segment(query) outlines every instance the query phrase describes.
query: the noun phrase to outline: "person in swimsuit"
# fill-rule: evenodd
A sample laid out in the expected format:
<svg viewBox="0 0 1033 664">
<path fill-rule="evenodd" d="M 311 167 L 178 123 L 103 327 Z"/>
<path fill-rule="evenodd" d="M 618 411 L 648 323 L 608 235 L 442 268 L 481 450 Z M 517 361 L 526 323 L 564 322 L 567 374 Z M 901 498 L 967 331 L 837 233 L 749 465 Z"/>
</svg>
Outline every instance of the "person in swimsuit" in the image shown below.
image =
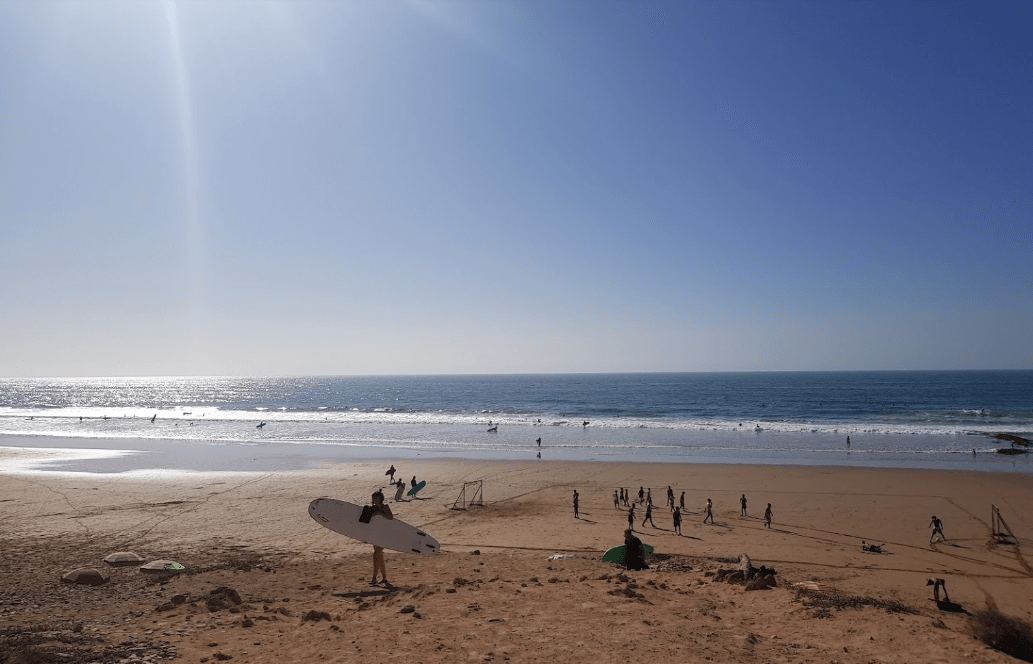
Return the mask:
<svg viewBox="0 0 1033 664">
<path fill-rule="evenodd" d="M 647 502 L 645 516 L 643 520 L 642 526 L 644 526 L 647 520 L 655 528 L 656 528 L 655 524 L 652 518 L 652 511 L 653 507 L 651 502 Z"/>
<path fill-rule="evenodd" d="M 939 534 L 941 538 L 941 540 L 945 542 L 946 540 L 945 536 L 943 532 L 943 526 L 942 521 L 938 519 L 934 514 L 933 516 L 930 525 L 933 529 L 930 538 L 930 545 L 932 542 L 936 535 Z"/>
<path fill-rule="evenodd" d="M 772 515 L 771 503 L 768 503 L 764 514 L 765 526 L 770 529 L 771 525 Z"/>
<path fill-rule="evenodd" d="M 673 527 L 676 534 L 681 535 L 681 521 L 682 519 L 680 509 L 676 507 L 673 514 Z"/>
<path fill-rule="evenodd" d="M 373 577 L 369 585 L 378 585 L 377 574 L 380 571 L 382 584 L 389 585 L 386 575 L 386 566 L 382 547 L 374 545 L 373 550 L 373 564 L 374 562 Z M 372 494 L 372 514 L 371 518 L 379 516 L 389 520 L 393 520 L 393 515 L 389 506 L 384 503 L 384 495 L 379 489 Z"/>
<path fill-rule="evenodd" d="M 713 526 L 714 522 L 712 512 L 712 500 L 708 497 L 705 509 L 705 516 L 703 521 L 704 525 L 707 522 L 708 518 Z"/>
</svg>

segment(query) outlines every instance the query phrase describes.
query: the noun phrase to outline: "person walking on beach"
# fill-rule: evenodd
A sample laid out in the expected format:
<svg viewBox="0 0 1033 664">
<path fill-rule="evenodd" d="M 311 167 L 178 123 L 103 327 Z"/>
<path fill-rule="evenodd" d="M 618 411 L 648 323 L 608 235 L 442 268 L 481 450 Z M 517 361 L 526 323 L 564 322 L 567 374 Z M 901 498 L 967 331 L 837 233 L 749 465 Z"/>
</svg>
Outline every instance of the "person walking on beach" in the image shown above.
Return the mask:
<svg viewBox="0 0 1033 664">
<path fill-rule="evenodd" d="M 667 491 L 667 502 L 670 509 L 673 512 L 675 508 L 674 492 L 670 484 Z"/>
<path fill-rule="evenodd" d="M 615 509 L 619 509 L 620 505 L 620 498 L 617 490 L 615 490 L 613 496 L 614 503 Z"/>
<path fill-rule="evenodd" d="M 765 526 L 770 529 L 771 525 L 772 515 L 771 503 L 768 503 L 764 514 Z"/>
<path fill-rule="evenodd" d="M 673 527 L 676 534 L 681 535 L 681 521 L 682 519 L 680 509 L 676 507 L 673 514 Z"/>
<path fill-rule="evenodd" d="M 747 500 L 744 493 L 740 498 L 741 508 L 741 516 L 747 516 Z"/>
<path fill-rule="evenodd" d="M 579 518 L 579 494 L 576 488 L 573 492 L 573 504 L 574 514 L 575 518 Z"/>
<path fill-rule="evenodd" d="M 712 500 L 708 497 L 705 509 L 705 516 L 703 521 L 704 525 L 707 521 L 708 518 L 713 526 L 714 522 L 712 512 L 713 505 Z"/>
<path fill-rule="evenodd" d="M 377 574 L 380 571 L 382 584 L 389 585 L 386 575 L 386 566 L 384 558 L 383 547 L 374 545 L 373 550 L 373 575 L 370 585 L 378 585 Z M 372 494 L 372 507 L 370 513 L 370 519 L 378 515 L 389 520 L 394 518 L 389 506 L 384 503 L 384 496 L 382 491 L 378 490 Z"/>
<path fill-rule="evenodd" d="M 620 492 L 621 496 L 621 502 L 624 506 L 628 506 L 628 494 L 626 488 L 622 487 Z"/>
<path fill-rule="evenodd" d="M 645 493 L 644 489 L 641 485 L 638 494 L 639 501 L 638 499 L 638 501 L 640 505 L 644 503 L 644 499 Z"/>
<path fill-rule="evenodd" d="M 628 530 L 633 532 L 633 528 L 635 519 L 635 506 L 633 503 L 630 507 L 627 518 L 628 522 Z"/>
<path fill-rule="evenodd" d="M 679 506 L 682 512 L 686 511 L 685 510 L 685 492 L 683 491 L 680 496 Z"/>
<path fill-rule="evenodd" d="M 933 529 L 929 540 L 931 544 L 938 533 L 944 543 L 946 540 L 943 530 L 943 525 L 941 521 L 933 514 L 930 525 Z"/>
<path fill-rule="evenodd" d="M 395 468 L 392 463 L 392 465 L 391 466 L 385 474 L 389 476 L 390 480 L 390 482 L 393 486 L 394 482 L 394 476 L 396 472 Z"/>
<path fill-rule="evenodd" d="M 643 520 L 642 526 L 644 526 L 647 520 L 655 528 L 656 528 L 655 524 L 652 518 L 652 503 L 647 501 L 646 507 L 646 511 L 645 516 Z"/>
<path fill-rule="evenodd" d="M 394 497 L 394 501 L 398 502 L 403 500 L 403 495 L 405 488 L 405 482 L 400 479 L 396 482 L 393 482 L 396 487 L 396 492 Z"/>
<path fill-rule="evenodd" d="M 648 488 L 646 494 L 646 503 L 651 506 L 653 503 L 651 496 L 651 488 Z"/>
</svg>

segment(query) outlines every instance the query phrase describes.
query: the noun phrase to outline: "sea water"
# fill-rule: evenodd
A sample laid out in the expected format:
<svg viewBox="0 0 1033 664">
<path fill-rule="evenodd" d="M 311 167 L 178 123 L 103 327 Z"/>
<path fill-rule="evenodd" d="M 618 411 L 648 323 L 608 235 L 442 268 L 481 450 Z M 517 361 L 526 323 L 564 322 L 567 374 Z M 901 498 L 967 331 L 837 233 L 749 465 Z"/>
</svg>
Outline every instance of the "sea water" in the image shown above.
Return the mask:
<svg viewBox="0 0 1033 664">
<path fill-rule="evenodd" d="M 153 467 L 204 470 L 269 470 L 309 467 L 322 462 L 361 458 L 383 459 L 461 457 L 548 460 L 598 460 L 708 463 L 839 465 L 1033 471 L 1030 455 L 1004 456 L 993 452 L 1009 445 L 991 437 L 996 432 L 1033 436 L 1033 371 L 905 371 L 899 372 L 799 372 L 233 378 L 162 377 L 148 378 L 0 379 L 0 445 L 95 448 L 131 450 L 136 454 L 55 464 L 54 468 L 107 472 Z"/>
</svg>

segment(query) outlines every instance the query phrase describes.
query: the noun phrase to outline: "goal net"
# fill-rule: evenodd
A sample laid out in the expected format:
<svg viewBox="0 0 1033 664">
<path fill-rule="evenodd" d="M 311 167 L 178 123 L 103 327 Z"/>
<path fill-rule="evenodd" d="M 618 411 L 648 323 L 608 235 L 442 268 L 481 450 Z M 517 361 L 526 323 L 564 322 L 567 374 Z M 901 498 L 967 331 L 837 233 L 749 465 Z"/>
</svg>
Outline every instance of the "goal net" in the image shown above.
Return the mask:
<svg viewBox="0 0 1033 664">
<path fill-rule="evenodd" d="M 456 510 L 465 510 L 472 506 L 483 506 L 483 480 L 469 482 L 464 482 L 462 489 L 451 509 Z"/>
</svg>

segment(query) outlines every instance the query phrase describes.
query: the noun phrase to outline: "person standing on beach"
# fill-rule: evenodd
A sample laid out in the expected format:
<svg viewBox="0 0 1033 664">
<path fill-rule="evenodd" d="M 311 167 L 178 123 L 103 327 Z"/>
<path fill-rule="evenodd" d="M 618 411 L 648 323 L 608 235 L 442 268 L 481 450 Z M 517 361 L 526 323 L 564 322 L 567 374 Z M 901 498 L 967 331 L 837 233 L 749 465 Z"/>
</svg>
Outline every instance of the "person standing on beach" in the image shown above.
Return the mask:
<svg viewBox="0 0 1033 664">
<path fill-rule="evenodd" d="M 377 585 L 377 573 L 380 572 L 381 576 L 381 583 L 389 585 L 386 575 L 386 566 L 382 547 L 374 545 L 373 549 L 373 577 L 369 585 Z M 378 515 L 390 521 L 394 518 L 389 506 L 384 503 L 384 495 L 379 489 L 372 494 L 372 506 L 370 519 Z"/>
<path fill-rule="evenodd" d="M 651 496 L 651 488 L 648 488 L 646 494 L 646 503 L 651 506 L 653 503 Z"/>
<path fill-rule="evenodd" d="M 635 518 L 635 506 L 634 504 L 630 506 L 627 517 L 628 523 L 628 530 L 633 531 L 634 522 Z"/>
<path fill-rule="evenodd" d="M 770 529 L 771 525 L 772 515 L 771 503 L 768 503 L 764 514 L 765 526 Z"/>
<path fill-rule="evenodd" d="M 417 483 L 416 476 L 413 476 L 411 480 L 411 488 L 415 488 L 417 485 Z"/>
<path fill-rule="evenodd" d="M 741 516 L 747 516 L 747 500 L 744 493 L 740 498 L 741 508 Z"/>
<path fill-rule="evenodd" d="M 675 508 L 674 492 L 670 484 L 667 491 L 667 502 L 670 509 L 673 512 Z"/>
<path fill-rule="evenodd" d="M 617 490 L 615 490 L 613 496 L 614 503 L 615 507 L 615 509 L 619 509 L 620 505 L 620 498 Z"/>
<path fill-rule="evenodd" d="M 946 540 L 943 530 L 943 525 L 941 521 L 933 514 L 930 525 L 933 529 L 929 540 L 931 544 L 938 533 L 944 543 Z"/>
<path fill-rule="evenodd" d="M 679 506 L 682 512 L 686 511 L 685 510 L 685 492 L 683 491 L 680 496 Z"/>
<path fill-rule="evenodd" d="M 712 506 L 713 508 L 712 500 L 708 497 L 705 509 L 705 516 L 703 521 L 704 525 L 707 521 L 708 518 L 713 526 L 714 522 L 712 512 Z"/>
<path fill-rule="evenodd" d="M 644 503 L 644 499 L 645 493 L 644 489 L 641 485 L 639 490 L 638 495 L 639 500 L 638 501 L 640 505 Z"/>
<path fill-rule="evenodd" d="M 673 514 L 673 527 L 676 534 L 681 535 L 681 518 L 682 520 L 680 509 L 676 507 Z"/>
<path fill-rule="evenodd" d="M 645 516 L 643 520 L 642 526 L 644 526 L 647 520 L 655 528 L 656 528 L 655 524 L 652 518 L 652 503 L 647 501 L 646 507 L 646 511 Z"/>
<path fill-rule="evenodd" d="M 576 488 L 573 492 L 573 504 L 574 514 L 575 518 L 579 518 L 579 494 Z"/>
</svg>

